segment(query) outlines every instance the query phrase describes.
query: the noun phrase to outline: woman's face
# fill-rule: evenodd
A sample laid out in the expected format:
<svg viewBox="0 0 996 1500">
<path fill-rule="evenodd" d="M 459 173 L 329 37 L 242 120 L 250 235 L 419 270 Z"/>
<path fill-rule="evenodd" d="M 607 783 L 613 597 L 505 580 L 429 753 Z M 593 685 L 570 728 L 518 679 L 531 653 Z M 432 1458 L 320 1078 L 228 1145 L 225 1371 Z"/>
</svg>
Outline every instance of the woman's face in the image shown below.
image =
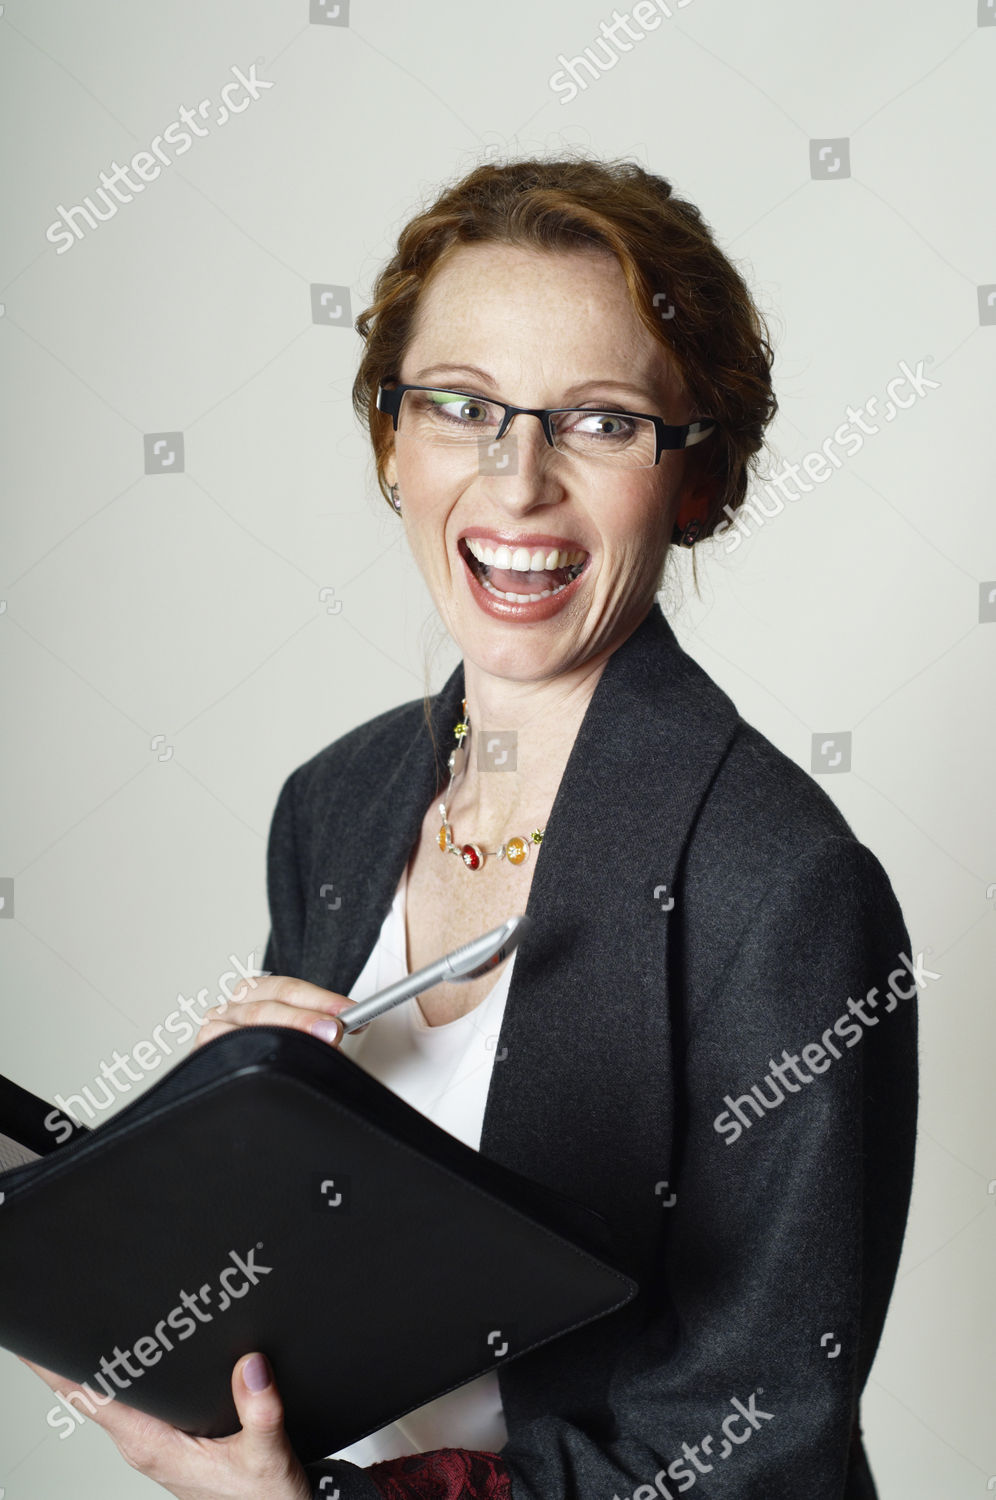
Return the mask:
<svg viewBox="0 0 996 1500">
<path fill-rule="evenodd" d="M 500 447 L 512 453 L 505 469 L 494 468 L 475 443 L 449 445 L 418 440 L 404 419 L 385 465 L 388 484 L 398 483 L 407 538 L 443 621 L 465 657 L 490 674 L 524 681 L 553 677 L 611 652 L 636 628 L 653 602 L 683 487 L 685 453 L 665 450 L 656 467 L 621 468 L 596 459 L 583 459 L 548 446 L 540 422 L 529 416 L 516 416 Z M 589 406 L 655 414 L 681 424 L 698 414 L 690 410 L 665 350 L 636 317 L 616 258 L 607 252 L 545 253 L 497 244 L 461 246 L 445 260 L 423 291 L 416 326 L 399 374 L 401 382 L 466 391 L 525 407 Z M 585 552 L 584 569 L 562 594 L 522 607 L 498 599 L 477 579 L 468 541 L 510 546 L 513 557 L 498 555 L 494 567 L 515 559 L 516 544 L 545 566 L 553 550 Z M 539 586 L 551 588 L 562 575 L 521 580 L 521 592 Z M 492 573 L 503 593 L 516 581 L 499 570 Z"/>
</svg>

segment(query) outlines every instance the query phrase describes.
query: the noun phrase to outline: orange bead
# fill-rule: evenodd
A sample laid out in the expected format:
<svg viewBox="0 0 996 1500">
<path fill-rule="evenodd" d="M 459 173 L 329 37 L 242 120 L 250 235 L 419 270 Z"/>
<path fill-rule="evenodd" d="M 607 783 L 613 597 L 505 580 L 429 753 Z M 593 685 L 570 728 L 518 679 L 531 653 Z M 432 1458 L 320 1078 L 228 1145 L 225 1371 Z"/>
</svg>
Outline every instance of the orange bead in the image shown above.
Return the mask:
<svg viewBox="0 0 996 1500">
<path fill-rule="evenodd" d="M 506 858 L 512 865 L 520 865 L 526 860 L 529 850 L 526 840 L 519 836 L 514 836 L 506 842 L 505 853 Z"/>
</svg>

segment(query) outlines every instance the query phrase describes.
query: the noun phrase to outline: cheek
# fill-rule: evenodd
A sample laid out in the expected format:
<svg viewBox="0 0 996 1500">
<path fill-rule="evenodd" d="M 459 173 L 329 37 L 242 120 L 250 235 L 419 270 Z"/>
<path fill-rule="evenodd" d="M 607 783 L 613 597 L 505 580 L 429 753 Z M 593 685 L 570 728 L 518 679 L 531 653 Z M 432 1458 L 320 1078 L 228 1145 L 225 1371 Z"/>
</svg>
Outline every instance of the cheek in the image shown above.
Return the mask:
<svg viewBox="0 0 996 1500">
<path fill-rule="evenodd" d="M 448 592 L 459 579 L 464 564 L 455 546 L 447 543 L 446 522 L 450 506 L 420 499 L 403 508 L 402 519 L 406 529 L 408 545 L 417 568 L 423 579 L 429 586 Z M 414 482 L 411 493 L 415 492 Z"/>
<path fill-rule="evenodd" d="M 613 498 L 612 513 L 605 513 L 605 524 L 602 529 L 603 541 L 607 551 L 616 554 L 624 554 L 632 561 L 642 561 L 650 564 L 670 536 L 673 522 L 670 515 L 675 498 L 673 476 L 662 473 L 651 486 L 644 481 L 625 487 L 620 486 Z"/>
</svg>

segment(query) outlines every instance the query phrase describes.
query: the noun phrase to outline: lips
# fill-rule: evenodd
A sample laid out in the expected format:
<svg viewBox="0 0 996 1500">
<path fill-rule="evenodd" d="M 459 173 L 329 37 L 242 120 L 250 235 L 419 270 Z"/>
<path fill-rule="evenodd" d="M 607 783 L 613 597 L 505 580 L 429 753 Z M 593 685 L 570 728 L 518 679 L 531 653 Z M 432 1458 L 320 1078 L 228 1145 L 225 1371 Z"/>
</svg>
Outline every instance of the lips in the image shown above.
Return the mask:
<svg viewBox="0 0 996 1500">
<path fill-rule="evenodd" d="M 479 608 L 494 619 L 507 623 L 540 623 L 556 616 L 583 586 L 590 556 L 577 574 L 573 572 L 569 581 L 559 583 L 554 572 L 518 574 L 483 568 L 466 549 L 466 542 L 462 540 L 458 545 L 463 565 L 463 570 L 471 596 Z"/>
</svg>

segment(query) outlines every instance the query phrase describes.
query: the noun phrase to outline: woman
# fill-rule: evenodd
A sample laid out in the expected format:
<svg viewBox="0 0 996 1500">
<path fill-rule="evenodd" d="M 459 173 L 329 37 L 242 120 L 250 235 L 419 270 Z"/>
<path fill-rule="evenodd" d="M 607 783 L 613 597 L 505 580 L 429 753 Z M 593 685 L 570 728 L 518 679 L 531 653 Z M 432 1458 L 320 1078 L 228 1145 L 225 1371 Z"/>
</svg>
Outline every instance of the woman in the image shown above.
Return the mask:
<svg viewBox="0 0 996 1500">
<path fill-rule="evenodd" d="M 367 341 L 353 400 L 369 424 L 381 490 L 394 506 L 461 662 L 434 700 L 403 705 L 346 734 L 287 777 L 274 813 L 267 864 L 272 927 L 261 980 L 202 1029 L 202 1041 L 238 1024 L 287 1023 L 321 1035 L 480 1151 L 601 1211 L 612 1225 L 617 1261 L 642 1288 L 628 1307 L 500 1368 L 307 1470 L 288 1448 L 275 1381 L 253 1394 L 242 1376 L 265 1360 L 239 1361 L 232 1384 L 244 1431 L 219 1443 L 191 1439 L 113 1405 L 98 1416 L 133 1463 L 179 1497 L 482 1496 L 537 1500 L 680 1495 L 852 1500 L 876 1495 L 861 1443 L 858 1402 L 879 1340 L 900 1253 L 911 1186 L 916 1112 L 916 969 L 890 880 L 820 786 L 739 716 L 732 701 L 680 647 L 656 600 L 670 544 L 710 537 L 745 498 L 748 471 L 774 410 L 770 348 L 747 289 L 694 208 L 637 165 L 574 160 L 481 165 L 407 225 L 357 327 Z M 532 917 L 527 938 L 494 976 L 438 987 L 343 1039 L 337 1012 L 520 910 Z"/>
</svg>

